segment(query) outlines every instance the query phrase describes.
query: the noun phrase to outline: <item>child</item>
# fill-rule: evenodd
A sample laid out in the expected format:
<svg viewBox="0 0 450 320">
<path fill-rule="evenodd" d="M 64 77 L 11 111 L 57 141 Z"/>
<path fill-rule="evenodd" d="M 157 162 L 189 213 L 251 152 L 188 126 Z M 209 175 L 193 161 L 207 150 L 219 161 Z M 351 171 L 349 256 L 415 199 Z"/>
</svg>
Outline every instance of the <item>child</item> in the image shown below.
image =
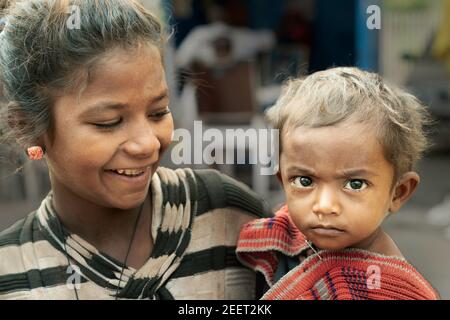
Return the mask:
<svg viewBox="0 0 450 320">
<path fill-rule="evenodd" d="M 237 250 L 238 257 L 242 263 L 263 274 L 270 289 L 262 299 L 438 299 L 438 294 L 413 266 L 408 263 L 392 239 L 382 230 L 381 225 L 390 213 L 396 213 L 413 193 L 419 182 L 419 175 L 411 170 L 428 144 L 423 129 L 427 119 L 425 109 L 412 95 L 384 83 L 378 75 L 353 68 L 335 68 L 289 82 L 277 103 L 267 113 L 268 122 L 280 131 L 280 166 L 277 174 L 286 195 L 286 205 L 279 210 L 274 218 L 260 219 L 246 224 L 241 232 Z"/>
</svg>

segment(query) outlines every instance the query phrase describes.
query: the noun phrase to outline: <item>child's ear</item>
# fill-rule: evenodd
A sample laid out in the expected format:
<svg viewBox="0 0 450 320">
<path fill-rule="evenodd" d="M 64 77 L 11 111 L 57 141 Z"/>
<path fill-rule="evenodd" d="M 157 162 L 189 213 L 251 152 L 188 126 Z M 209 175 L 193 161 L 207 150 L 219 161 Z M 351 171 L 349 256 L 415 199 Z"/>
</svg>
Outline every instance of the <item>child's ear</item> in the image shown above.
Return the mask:
<svg viewBox="0 0 450 320">
<path fill-rule="evenodd" d="M 420 181 L 419 175 L 415 172 L 410 171 L 404 174 L 398 182 L 394 188 L 391 201 L 391 204 L 388 210 L 393 213 L 397 212 L 402 206 L 412 195 L 417 188 Z"/>
<path fill-rule="evenodd" d="M 281 184 L 283 184 L 282 177 L 279 169 L 276 174 L 277 178 Z"/>
<path fill-rule="evenodd" d="M 285 186 L 283 182 L 283 178 L 281 172 L 281 170 L 279 169 L 276 174 L 276 176 L 279 182 L 282 189 L 284 190 L 285 188 Z"/>
</svg>

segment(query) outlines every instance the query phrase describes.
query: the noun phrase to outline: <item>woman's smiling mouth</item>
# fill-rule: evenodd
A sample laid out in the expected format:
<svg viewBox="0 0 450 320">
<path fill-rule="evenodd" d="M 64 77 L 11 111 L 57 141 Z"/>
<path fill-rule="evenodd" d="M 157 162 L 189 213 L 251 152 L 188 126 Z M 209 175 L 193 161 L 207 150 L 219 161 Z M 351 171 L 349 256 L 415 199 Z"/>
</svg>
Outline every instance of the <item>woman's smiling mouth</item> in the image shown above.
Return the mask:
<svg viewBox="0 0 450 320">
<path fill-rule="evenodd" d="M 130 186 L 138 188 L 146 186 L 149 180 L 151 173 L 151 166 L 148 166 L 139 168 L 117 169 L 111 169 L 105 170 L 108 176 L 114 178 L 114 181 L 118 181 L 121 183 L 125 183 L 128 187 Z"/>
<path fill-rule="evenodd" d="M 109 170 L 111 171 L 118 174 L 128 176 L 133 177 L 141 175 L 145 172 L 148 167 L 144 168 L 138 169 L 125 169 Z"/>
</svg>

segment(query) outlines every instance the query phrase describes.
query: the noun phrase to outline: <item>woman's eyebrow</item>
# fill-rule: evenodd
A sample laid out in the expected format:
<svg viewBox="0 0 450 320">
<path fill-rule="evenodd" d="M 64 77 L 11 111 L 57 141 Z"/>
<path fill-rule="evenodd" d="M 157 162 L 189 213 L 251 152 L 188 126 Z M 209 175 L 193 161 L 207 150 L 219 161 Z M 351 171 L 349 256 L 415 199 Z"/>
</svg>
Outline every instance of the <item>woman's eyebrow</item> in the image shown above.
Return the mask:
<svg viewBox="0 0 450 320">
<path fill-rule="evenodd" d="M 88 108 L 89 109 L 85 111 L 79 116 L 89 116 L 99 114 L 105 111 L 114 110 L 118 110 L 125 109 L 126 105 L 120 103 L 104 101 L 103 102 L 99 102 L 95 104 Z"/>
<path fill-rule="evenodd" d="M 108 101 L 100 101 L 102 102 L 98 102 L 87 108 L 87 110 L 83 112 L 80 116 L 83 117 L 95 115 L 99 114 L 106 111 L 113 110 L 121 110 L 127 108 L 128 105 L 116 102 Z M 150 98 L 150 103 L 153 104 L 168 98 L 168 91 L 166 88 L 166 90 L 157 96 L 151 99 Z"/>
<path fill-rule="evenodd" d="M 169 92 L 167 88 L 166 90 L 157 96 L 151 99 L 151 103 L 155 103 L 165 99 L 169 97 Z"/>
</svg>

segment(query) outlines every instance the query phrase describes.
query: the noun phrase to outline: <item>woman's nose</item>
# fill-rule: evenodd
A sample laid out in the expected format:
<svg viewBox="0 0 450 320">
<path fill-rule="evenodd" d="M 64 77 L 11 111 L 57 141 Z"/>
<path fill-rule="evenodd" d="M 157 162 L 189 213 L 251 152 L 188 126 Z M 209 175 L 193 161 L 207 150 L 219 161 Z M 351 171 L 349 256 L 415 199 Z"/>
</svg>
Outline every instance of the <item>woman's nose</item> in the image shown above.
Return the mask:
<svg viewBox="0 0 450 320">
<path fill-rule="evenodd" d="M 341 209 L 338 201 L 338 197 L 336 191 L 330 186 L 323 186 L 318 189 L 316 195 L 315 201 L 312 209 L 314 213 L 320 217 L 324 215 L 328 215 L 332 214 L 336 215 L 340 215 Z"/>
<path fill-rule="evenodd" d="M 129 130 L 129 135 L 127 141 L 124 146 L 125 152 L 134 157 L 143 158 L 148 158 L 153 156 L 157 157 L 161 148 L 161 143 L 154 129 L 148 121 L 146 123 L 142 123 L 136 126 Z"/>
</svg>

